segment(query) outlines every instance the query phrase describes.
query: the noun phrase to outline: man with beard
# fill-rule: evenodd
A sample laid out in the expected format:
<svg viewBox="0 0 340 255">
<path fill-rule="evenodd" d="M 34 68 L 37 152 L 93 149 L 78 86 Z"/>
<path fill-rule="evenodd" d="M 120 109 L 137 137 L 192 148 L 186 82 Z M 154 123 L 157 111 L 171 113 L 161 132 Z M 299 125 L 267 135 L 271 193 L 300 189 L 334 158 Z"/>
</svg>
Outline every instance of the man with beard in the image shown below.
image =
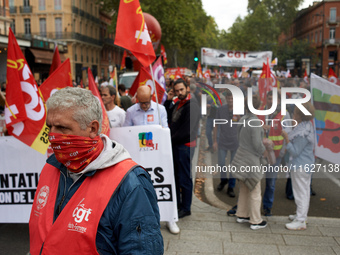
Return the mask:
<svg viewBox="0 0 340 255">
<path fill-rule="evenodd" d="M 98 99 L 89 91 L 84 89 L 67 87 L 54 93 L 47 102 L 47 115 L 46 124 L 50 129 L 49 138 L 54 153 L 48 159 L 41 173 L 31 213 L 29 225 L 30 233 L 30 254 L 163 254 L 163 242 L 160 230 L 160 219 L 156 195 L 150 178 L 147 172 L 133 161 L 123 146 L 111 140 L 105 135 L 101 134 L 102 112 Z"/>
<path fill-rule="evenodd" d="M 191 214 L 191 208 L 193 185 L 191 175 L 191 163 L 196 145 L 196 141 L 199 122 L 200 110 L 197 101 L 191 97 L 189 85 L 182 79 L 178 79 L 174 85 L 174 91 L 177 97 L 174 107 L 172 109 L 172 119 L 170 127 L 173 150 L 174 167 L 175 173 L 176 191 L 178 208 L 179 210 L 178 217 L 182 218 Z"/>
</svg>

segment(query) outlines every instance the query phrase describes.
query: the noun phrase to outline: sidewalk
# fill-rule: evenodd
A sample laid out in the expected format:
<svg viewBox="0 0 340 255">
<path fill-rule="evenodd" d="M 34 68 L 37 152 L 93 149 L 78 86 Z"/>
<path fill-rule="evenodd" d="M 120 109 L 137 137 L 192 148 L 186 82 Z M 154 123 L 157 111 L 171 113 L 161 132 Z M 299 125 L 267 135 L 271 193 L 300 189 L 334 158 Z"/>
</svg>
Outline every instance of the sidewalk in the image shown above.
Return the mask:
<svg viewBox="0 0 340 255">
<path fill-rule="evenodd" d="M 269 223 L 265 229 L 255 230 L 251 230 L 248 223 L 236 223 L 236 217 L 230 217 L 226 215 L 226 210 L 217 208 L 204 203 L 194 196 L 193 199 L 191 215 L 179 220 L 178 225 L 182 231 L 177 235 L 170 234 L 166 227 L 164 222 L 161 223 L 161 229 L 164 240 L 165 255 L 181 255 L 198 253 L 203 254 L 267 254 L 296 255 L 306 254 L 310 255 L 317 254 L 340 254 L 340 219 L 309 217 L 308 222 L 307 230 L 301 231 L 292 231 L 285 229 L 284 224 L 288 222 L 287 217 L 279 216 L 263 217 Z"/>
</svg>

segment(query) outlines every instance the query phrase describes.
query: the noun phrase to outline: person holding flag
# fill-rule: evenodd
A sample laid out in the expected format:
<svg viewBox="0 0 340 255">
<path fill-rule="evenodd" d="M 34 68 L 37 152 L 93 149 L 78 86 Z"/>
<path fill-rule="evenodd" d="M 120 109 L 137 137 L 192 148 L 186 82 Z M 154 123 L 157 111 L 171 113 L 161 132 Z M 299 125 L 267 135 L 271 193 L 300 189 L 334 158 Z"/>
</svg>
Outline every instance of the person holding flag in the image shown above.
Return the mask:
<svg viewBox="0 0 340 255">
<path fill-rule="evenodd" d="M 134 162 L 123 146 L 101 133 L 103 113 L 99 101 L 89 90 L 78 88 L 67 87 L 56 92 L 50 97 L 46 104 L 48 110 L 46 122 L 50 130 L 49 137 L 54 153 L 48 160 L 41 173 L 33 204 L 29 223 L 30 241 L 30 255 L 43 254 L 163 254 L 163 241 L 160 229 L 160 218 L 156 195 L 149 174 Z"/>
</svg>

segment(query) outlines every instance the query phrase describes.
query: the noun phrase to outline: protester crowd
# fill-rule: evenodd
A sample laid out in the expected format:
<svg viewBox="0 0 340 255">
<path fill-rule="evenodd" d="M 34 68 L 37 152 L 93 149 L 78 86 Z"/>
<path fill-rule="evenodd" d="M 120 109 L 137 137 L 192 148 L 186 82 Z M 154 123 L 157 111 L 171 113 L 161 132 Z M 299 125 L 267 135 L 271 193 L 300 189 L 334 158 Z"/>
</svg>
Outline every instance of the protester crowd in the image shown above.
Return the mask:
<svg viewBox="0 0 340 255">
<path fill-rule="evenodd" d="M 247 88 L 252 88 L 252 102 L 255 109 L 263 110 L 271 108 L 274 96 L 271 90 L 266 95 L 266 102 L 260 102 L 257 78 L 215 79 L 209 81 L 187 76 L 176 80 L 166 79 L 167 99 L 163 105 L 152 101 L 151 89 L 147 86 L 139 87 L 135 96 L 131 98 L 127 93 L 124 84 L 119 84 L 118 89 L 105 83 L 97 85 L 109 119 L 110 128 L 157 124 L 170 129 L 171 135 L 178 213 L 178 218 L 190 216 L 193 191 L 191 164 L 197 144 L 197 139 L 201 134 L 200 123 L 205 123 L 206 153 L 218 153 L 218 166 L 233 165 L 240 171 L 241 166 L 259 166 L 265 163 L 274 166 L 293 164 L 296 168 L 287 176 L 291 182 L 292 190 L 287 186 L 287 198 L 294 199 L 297 207 L 296 213 L 288 216 L 291 222 L 286 224 L 286 228 L 292 230 L 305 230 L 311 191 L 311 174 L 299 166 L 313 163 L 314 130 L 310 120 L 314 115 L 306 116 L 297 108 L 289 107 L 285 116 L 281 114 L 280 103 L 274 112 L 268 116 L 257 116 L 251 112 L 245 99 L 245 114 L 242 116 L 234 114 L 233 94 L 228 89 L 217 89 L 217 94 L 206 92 L 216 83 L 236 85 L 246 96 L 248 92 Z M 250 223 L 250 228 L 254 230 L 267 227 L 267 222 L 262 219 L 261 215 L 270 216 L 274 202 L 275 184 L 277 172 L 244 173 L 238 171 L 234 173 L 221 173 L 217 191 L 222 192 L 227 185 L 227 195 L 236 197 L 235 183 L 239 182 L 238 200 L 232 210 L 228 211 L 229 216 L 236 216 L 237 223 Z M 75 102 L 71 97 L 85 100 L 87 94 L 77 90 L 78 85 L 74 84 L 75 91 L 61 92 L 56 96 L 52 96 L 47 103 L 49 110 L 47 120 L 51 130 L 50 137 L 59 141 L 52 144 L 53 149 L 58 148 L 62 143 L 58 133 L 70 135 L 69 142 L 82 143 L 80 136 L 96 139 L 97 143 L 105 142 L 101 148 L 95 146 L 93 150 L 101 153 L 93 157 L 93 161 L 97 162 L 95 158 L 108 150 L 109 138 L 103 135 L 99 138 L 101 118 L 91 116 L 79 115 L 93 120 L 87 133 L 73 128 L 78 125 L 89 125 L 76 121 L 68 133 L 60 125 L 67 125 L 68 112 L 76 111 L 86 105 Z M 72 182 L 77 183 L 70 194 L 58 194 L 56 204 L 59 204 L 59 211 L 54 216 L 55 220 L 65 205 L 65 195 L 69 200 L 86 177 L 94 174 L 99 169 L 113 166 L 128 159 L 129 155 L 121 147 L 120 152 L 124 157 L 109 160 L 103 156 L 97 168 L 90 164 L 79 167 L 80 161 L 70 163 L 64 151 L 55 150 L 55 156 L 49 158 L 49 164 L 62 170 L 65 180 L 60 179 L 60 185 L 68 189 L 74 186 Z M 142 204 L 149 203 L 148 220 L 142 223 L 138 220 L 134 226 L 139 234 L 142 228 L 147 234 L 144 238 L 156 237 L 151 248 L 153 254 L 158 254 L 162 242 L 159 230 L 159 215 L 154 192 L 150 192 L 150 179 L 145 177 L 140 169 L 133 168 L 134 176 L 131 186 L 124 187 L 128 193 L 136 185 L 142 185 L 144 190 L 148 190 L 143 198 L 141 194 L 129 195 L 129 199 L 140 203 L 131 205 L 135 209 L 126 209 L 132 216 L 139 211 L 146 211 Z M 103 253 L 115 250 L 117 245 L 124 249 L 143 249 L 137 245 L 133 247 L 124 246 L 124 238 L 131 238 L 130 227 L 124 223 L 124 217 L 110 219 L 114 206 L 121 208 L 127 206 L 119 203 L 120 199 L 125 199 L 126 194 L 121 192 L 115 195 L 118 202 L 111 198 L 108 207 L 102 207 L 105 217 L 99 218 L 99 232 L 102 237 L 97 237 L 96 243 Z M 308 84 L 298 79 L 280 79 L 280 87 L 299 87 L 308 88 Z M 120 228 L 123 238 L 115 241 L 107 227 L 107 221 L 114 222 L 114 228 Z M 236 122 L 244 122 L 246 126 L 214 125 L 214 119 L 223 119 Z M 207 116 L 201 116 L 201 98 L 204 93 L 207 97 Z M 280 124 L 283 119 L 293 119 L 298 124 L 293 128 L 286 128 Z M 181 231 L 175 222 L 167 222 L 166 225 L 172 234 L 177 234 Z M 263 122 L 262 126 L 254 127 L 246 124 L 256 120 Z M 261 180 L 264 176 L 266 180 L 265 192 L 261 196 Z M 304 105 L 313 115 L 315 111 L 310 103 Z M 67 172 L 65 166 L 74 165 L 75 171 Z M 94 111 L 90 98 L 86 106 L 90 111 Z M 30 234 L 39 240 L 41 233 L 33 232 Z M 112 149 L 119 149 L 119 144 L 112 143 Z M 35 249 L 39 248 L 41 243 L 37 242 L 33 244 Z M 303 95 L 291 94 L 290 98 L 297 98 Z M 39 226 L 39 222 L 32 220 L 30 224 Z M 275 125 L 270 124 L 270 119 L 276 119 Z M 44 182 L 52 181 L 47 177 L 43 177 Z M 229 152 L 231 161 L 225 162 Z M 0 114 L 4 114 L 2 106 Z M 127 168 L 131 165 L 123 163 Z M 89 250 L 94 248 L 89 244 Z M 68 100 L 73 103 L 67 104 Z"/>
</svg>

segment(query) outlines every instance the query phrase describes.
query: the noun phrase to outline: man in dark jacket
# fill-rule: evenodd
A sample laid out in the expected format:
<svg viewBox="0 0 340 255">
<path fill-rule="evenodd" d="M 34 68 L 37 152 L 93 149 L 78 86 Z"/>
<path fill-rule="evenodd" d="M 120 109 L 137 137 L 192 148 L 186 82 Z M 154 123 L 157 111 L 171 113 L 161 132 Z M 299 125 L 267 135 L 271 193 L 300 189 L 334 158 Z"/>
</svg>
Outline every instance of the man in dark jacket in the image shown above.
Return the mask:
<svg viewBox="0 0 340 255">
<path fill-rule="evenodd" d="M 30 230 L 30 251 L 31 255 L 42 254 L 151 254 L 163 254 L 163 242 L 160 230 L 160 219 L 156 195 L 150 178 L 147 172 L 131 160 L 129 153 L 119 144 L 111 140 L 105 135 L 101 134 L 102 111 L 98 100 L 88 90 L 69 87 L 58 91 L 51 96 L 47 102 L 47 115 L 46 124 L 50 128 L 49 139 L 54 153 L 48 160 L 41 173 L 31 213 L 29 226 Z"/>
<path fill-rule="evenodd" d="M 191 97 L 189 85 L 182 79 L 178 79 L 174 85 L 174 90 L 177 97 L 175 104 L 172 109 L 172 119 L 170 127 L 173 150 L 173 154 L 175 175 L 176 188 L 177 202 L 179 210 L 178 217 L 181 218 L 191 214 L 191 207 L 193 187 L 191 176 L 191 162 L 196 144 L 199 121 L 200 111 L 197 101 Z"/>
</svg>

